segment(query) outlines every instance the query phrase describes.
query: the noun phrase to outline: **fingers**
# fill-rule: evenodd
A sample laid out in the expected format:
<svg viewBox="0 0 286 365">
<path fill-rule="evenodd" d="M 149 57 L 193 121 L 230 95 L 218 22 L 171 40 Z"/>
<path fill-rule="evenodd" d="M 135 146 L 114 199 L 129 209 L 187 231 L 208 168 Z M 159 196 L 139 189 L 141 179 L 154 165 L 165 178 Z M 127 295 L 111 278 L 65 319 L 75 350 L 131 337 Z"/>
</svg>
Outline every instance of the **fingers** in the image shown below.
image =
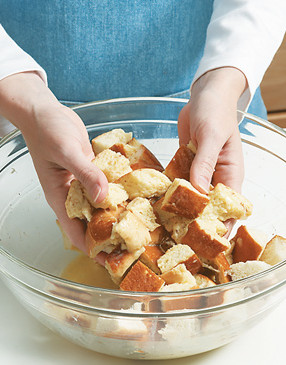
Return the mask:
<svg viewBox="0 0 286 365">
<path fill-rule="evenodd" d="M 234 226 L 236 222 L 236 220 L 231 218 L 232 219 L 229 219 L 226 221 L 224 223 L 228 231 L 227 232 L 224 236 L 226 238 L 228 238 L 229 237 Z"/>
<path fill-rule="evenodd" d="M 105 266 L 105 264 L 106 258 L 108 254 L 105 252 L 101 251 L 101 253 L 100 251 L 94 259 L 94 261 L 101 265 L 101 266 Z"/>
<path fill-rule="evenodd" d="M 47 184 L 42 184 L 45 192 L 46 199 L 49 204 L 55 213 L 59 221 L 60 225 L 62 229 L 74 246 L 75 246 L 80 250 L 85 253 L 87 253 L 85 242 L 85 237 L 86 223 L 78 219 L 70 219 L 67 214 L 65 207 L 65 202 L 67 194 L 69 187 L 68 183 L 64 183 L 56 185 L 52 181 Z M 50 187 L 54 187 L 51 189 Z"/>
<path fill-rule="evenodd" d="M 198 189 L 201 193 L 209 193 L 209 188 L 218 158 L 220 152 L 222 147 L 221 143 L 209 133 L 202 138 L 197 142 L 197 152 L 193 161 L 190 172 L 190 181 L 194 187 Z"/>
<path fill-rule="evenodd" d="M 87 254 L 87 249 L 85 243 L 85 238 L 86 224 L 82 221 L 78 219 L 70 219 L 66 214 L 58 212 L 57 215 L 58 218 L 62 228 L 64 232 L 65 232 L 69 239 L 73 244 L 75 246 L 84 253 Z"/>
<path fill-rule="evenodd" d="M 91 159 L 89 159 L 83 154 L 76 154 L 68 159 L 66 166 L 69 171 L 79 180 L 86 189 L 89 195 L 94 202 L 100 202 L 104 199 L 108 192 L 108 182 L 106 177 L 102 171 L 91 162 Z"/>
<path fill-rule="evenodd" d="M 179 141 L 180 145 L 187 144 L 190 140 L 190 130 L 188 120 L 189 122 L 190 114 L 189 107 L 189 103 L 182 108 L 182 109 L 179 115 L 178 120 L 178 131 Z"/>
<path fill-rule="evenodd" d="M 212 182 L 214 186 L 219 182 L 221 182 L 238 192 L 241 192 L 241 189 L 244 177 L 244 161 L 242 149 L 242 145 L 240 136 L 238 128 L 237 128 L 228 140 L 224 146 L 219 156 Z"/>
</svg>

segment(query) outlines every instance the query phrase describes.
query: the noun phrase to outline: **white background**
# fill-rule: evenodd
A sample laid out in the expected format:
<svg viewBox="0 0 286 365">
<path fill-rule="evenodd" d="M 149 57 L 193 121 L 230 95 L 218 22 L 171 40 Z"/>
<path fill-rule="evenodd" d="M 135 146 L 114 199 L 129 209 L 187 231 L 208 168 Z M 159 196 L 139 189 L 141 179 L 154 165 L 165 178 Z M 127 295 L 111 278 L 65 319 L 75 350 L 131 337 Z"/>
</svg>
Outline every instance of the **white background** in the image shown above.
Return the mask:
<svg viewBox="0 0 286 365">
<path fill-rule="evenodd" d="M 181 359 L 169 360 L 146 361 L 121 359 L 99 354 L 80 347 L 73 344 L 46 328 L 29 314 L 17 301 L 0 280 L 0 365 L 7 365 L 80 365 L 127 365 L 131 364 L 178 365 L 242 365 L 268 365 L 272 364 L 281 365 L 286 363 L 285 355 L 286 347 L 286 288 L 285 292 L 285 299 L 273 312 L 254 328 L 243 334 L 235 341 L 230 344 L 207 353 Z"/>
</svg>

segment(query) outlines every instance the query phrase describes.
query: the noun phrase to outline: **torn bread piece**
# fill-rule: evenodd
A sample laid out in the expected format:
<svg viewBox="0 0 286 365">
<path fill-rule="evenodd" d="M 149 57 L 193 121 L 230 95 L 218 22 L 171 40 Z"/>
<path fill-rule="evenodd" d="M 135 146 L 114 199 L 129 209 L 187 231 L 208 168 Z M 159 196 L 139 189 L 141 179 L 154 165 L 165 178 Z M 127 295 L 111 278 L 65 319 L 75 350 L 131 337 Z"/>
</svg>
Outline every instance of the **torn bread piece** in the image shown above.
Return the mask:
<svg viewBox="0 0 286 365">
<path fill-rule="evenodd" d="M 173 240 L 177 243 L 181 243 L 181 238 L 186 234 L 188 229 L 188 225 L 192 222 L 192 220 L 163 210 L 161 209 L 163 200 L 164 200 L 164 197 L 163 197 L 153 204 L 153 209 L 156 215 L 158 220 L 165 228 L 171 235 Z"/>
<path fill-rule="evenodd" d="M 164 171 L 164 174 L 172 181 L 176 178 L 180 178 L 189 181 L 190 177 L 190 171 L 191 165 L 195 156 L 195 154 L 185 145 L 183 145 L 179 147 L 174 156 L 166 167 Z"/>
<path fill-rule="evenodd" d="M 139 169 L 131 172 L 127 174 L 120 178 L 117 182 L 123 185 L 129 196 L 131 200 L 137 197 L 150 198 L 154 196 L 160 196 L 165 193 L 168 188 L 171 184 L 171 181 L 162 173 L 156 170 L 152 169 Z"/>
<path fill-rule="evenodd" d="M 117 284 L 119 284 L 123 277 L 125 273 L 131 266 L 140 256 L 144 251 L 144 247 L 138 250 L 131 253 L 126 250 L 122 250 L 119 244 L 113 251 L 106 256 L 105 263 L 105 267 L 108 271 L 113 281 Z"/>
<path fill-rule="evenodd" d="M 216 283 L 212 280 L 206 276 L 202 274 L 195 274 L 194 277 L 196 281 L 197 286 L 200 288 L 205 288 L 209 287 L 216 286 Z"/>
<path fill-rule="evenodd" d="M 222 253 L 218 254 L 212 261 L 213 266 L 219 271 L 215 273 L 216 282 L 221 284 L 226 283 L 230 281 L 230 277 L 229 276 L 228 271 L 230 268 L 229 262 L 228 261 L 223 251 Z"/>
<path fill-rule="evenodd" d="M 108 149 L 112 146 L 117 143 L 123 143 L 125 144 L 129 142 L 132 138 L 132 132 L 126 133 L 124 130 L 120 129 L 114 129 L 110 131 L 109 131 L 98 136 L 92 139 L 92 146 L 95 156 L 104 150 Z"/>
<path fill-rule="evenodd" d="M 193 275 L 187 269 L 185 265 L 184 264 L 180 264 L 171 269 L 171 270 L 164 273 L 160 276 L 168 285 L 177 283 L 180 284 L 189 284 L 191 288 L 193 288 L 197 286 L 196 280 L 195 279 Z"/>
<path fill-rule="evenodd" d="M 157 274 L 161 273 L 159 268 L 157 264 L 157 260 L 165 253 L 164 250 L 165 244 L 169 242 L 169 237 L 168 233 L 164 228 L 163 226 L 159 226 L 152 232 L 150 232 L 151 240 L 148 244 L 149 245 L 144 246 L 145 250 L 142 254 L 139 259 L 142 262 L 153 271 Z"/>
<path fill-rule="evenodd" d="M 216 225 L 212 221 L 208 222 L 209 221 L 199 218 L 197 218 L 189 224 L 187 234 L 181 238 L 181 244 L 189 245 L 196 254 L 206 259 L 213 259 L 220 253 L 226 250 L 230 247 L 229 241 L 225 237 L 221 237 L 216 230 Z"/>
<path fill-rule="evenodd" d="M 286 238 L 282 237 L 278 235 L 275 235 L 267 244 L 261 256 L 260 255 L 260 260 L 266 262 L 266 263 L 271 265 L 275 265 L 282 261 L 286 259 Z"/>
<path fill-rule="evenodd" d="M 176 178 L 169 187 L 165 194 L 161 207 L 161 209 L 187 218 L 192 219 L 196 218 L 204 209 L 210 199 L 207 195 L 201 193 L 193 187 L 191 183 L 183 179 Z"/>
<path fill-rule="evenodd" d="M 243 262 L 236 263 L 230 266 L 228 273 L 231 277 L 232 281 L 234 281 L 239 280 L 258 273 L 268 269 L 272 266 L 262 261 L 252 260 L 251 261 Z"/>
<path fill-rule="evenodd" d="M 124 188 L 121 184 L 112 183 L 108 183 L 108 193 L 103 201 L 99 203 L 95 202 L 92 201 L 87 192 L 85 188 L 83 188 L 83 191 L 85 196 L 91 205 L 96 209 L 100 208 L 105 209 L 116 209 L 116 207 L 124 202 L 128 199 L 128 195 Z"/>
<path fill-rule="evenodd" d="M 164 284 L 164 280 L 157 275 L 145 265 L 141 261 L 137 261 L 128 272 L 122 281 L 120 285 L 121 290 L 129 291 L 152 292 L 158 292 L 162 288 Z"/>
<path fill-rule="evenodd" d="M 151 240 L 149 244 L 147 245 L 159 245 L 163 246 L 165 242 L 167 242 L 172 241 L 170 235 L 162 225 L 159 225 L 154 231 L 150 232 Z M 172 246 L 176 243 L 172 242 L 171 244 Z"/>
<path fill-rule="evenodd" d="M 232 189 L 228 187 L 221 183 L 218 183 L 214 188 L 210 190 L 209 194 L 210 202 L 205 208 L 202 214 L 204 216 L 213 216 L 221 221 L 225 221 L 231 218 L 236 219 L 245 219 L 251 215 L 253 207 L 250 201 L 240 194 L 236 192 Z"/>
<path fill-rule="evenodd" d="M 230 247 L 225 251 L 224 252 L 226 258 L 229 264 L 230 265 L 234 263 L 233 261 L 233 257 L 232 255 L 235 243 L 235 242 L 231 240 L 229 241 L 230 243 Z"/>
<path fill-rule="evenodd" d="M 220 252 L 215 258 L 211 259 L 206 259 L 200 258 L 202 263 L 203 268 L 213 272 L 213 280 L 218 284 L 226 283 L 230 281 L 230 276 L 229 278 L 228 272 L 230 265 L 226 257 L 224 252 Z"/>
<path fill-rule="evenodd" d="M 197 273 L 201 269 L 202 265 L 199 259 L 193 250 L 187 245 L 177 244 L 167 250 L 165 254 L 158 259 L 157 264 L 160 269 L 162 274 L 170 270 L 175 267 L 179 264 L 185 264 L 186 268 L 193 274 Z"/>
<path fill-rule="evenodd" d="M 233 260 L 234 263 L 250 261 L 251 260 L 259 260 L 260 257 L 268 241 L 267 235 L 263 232 L 259 230 L 242 225 L 238 229 L 236 234 L 231 241 L 234 242 L 234 246 L 232 254 Z"/>
<path fill-rule="evenodd" d="M 148 199 L 140 197 L 138 197 L 134 199 L 127 205 L 126 209 L 130 211 L 151 231 L 154 231 L 156 228 L 160 226 L 156 221 L 156 217 L 152 206 Z"/>
<path fill-rule="evenodd" d="M 88 257 L 95 258 L 100 251 L 104 251 L 108 253 L 112 251 L 119 243 L 123 241 L 120 236 L 113 232 L 113 227 L 118 221 L 120 214 L 125 210 L 125 206 L 118 206 L 118 208 L 114 210 L 109 210 L 97 209 L 92 217 L 90 221 L 87 225 L 85 236 L 85 240 L 88 254 Z"/>
<path fill-rule="evenodd" d="M 164 254 L 163 250 L 162 250 L 160 245 L 146 245 L 148 246 L 144 246 L 145 250 L 141 255 L 139 259 L 142 263 L 143 263 L 155 273 L 160 275 L 160 270 L 157 264 L 158 259 Z"/>
<path fill-rule="evenodd" d="M 124 211 L 120 216 L 117 224 L 114 225 L 113 232 L 117 234 L 121 237 L 125 244 L 128 251 L 132 252 L 136 251 L 140 249 L 151 241 L 151 237 L 148 229 L 133 213 L 129 211 Z"/>
<path fill-rule="evenodd" d="M 93 209 L 91 205 L 85 196 L 83 192 L 83 188 L 81 183 L 77 180 L 70 181 L 71 182 L 67 197 L 65 202 L 65 206 L 67 214 L 70 219 L 76 218 L 83 219 L 90 221 L 93 213 Z"/>
<path fill-rule="evenodd" d="M 109 149 L 106 149 L 98 154 L 91 162 L 96 165 L 106 176 L 108 182 L 114 182 L 123 176 L 131 172 L 132 171 L 129 160 L 125 157 L 119 153 L 114 152 Z"/>
<path fill-rule="evenodd" d="M 128 144 L 118 143 L 109 148 L 115 152 L 119 152 L 129 159 L 131 167 L 134 170 L 142 168 L 151 168 L 162 172 L 164 169 L 162 165 L 154 155 L 153 153 L 137 140 L 134 137 Z"/>
<path fill-rule="evenodd" d="M 164 197 L 162 197 L 153 204 L 153 210 L 159 222 L 165 227 L 168 232 L 172 232 L 172 228 L 173 224 L 169 222 L 174 218 L 176 219 L 177 215 L 173 213 L 172 213 L 162 210 L 162 203 L 164 199 Z"/>
</svg>

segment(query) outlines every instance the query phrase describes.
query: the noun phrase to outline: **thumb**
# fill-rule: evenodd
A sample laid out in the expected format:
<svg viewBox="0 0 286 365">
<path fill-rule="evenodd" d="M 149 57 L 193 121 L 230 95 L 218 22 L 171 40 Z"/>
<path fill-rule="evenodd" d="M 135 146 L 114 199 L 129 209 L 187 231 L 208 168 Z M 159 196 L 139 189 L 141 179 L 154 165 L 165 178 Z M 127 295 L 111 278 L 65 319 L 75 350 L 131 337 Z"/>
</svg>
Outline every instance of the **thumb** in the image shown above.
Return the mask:
<svg viewBox="0 0 286 365">
<path fill-rule="evenodd" d="M 82 153 L 83 154 L 78 154 L 72 158 L 69 158 L 69 166 L 66 166 L 69 171 L 79 180 L 86 190 L 91 199 L 95 202 L 101 202 L 106 196 L 108 192 L 108 183 L 107 179 L 105 175 L 98 167 L 94 165 L 88 157 Z"/>
<path fill-rule="evenodd" d="M 218 158 L 219 154 L 221 150 L 222 146 L 215 141 L 215 140 L 208 137 L 198 142 L 197 151 L 190 170 L 190 181 L 194 187 L 203 193 L 209 193 L 209 188 Z"/>
</svg>

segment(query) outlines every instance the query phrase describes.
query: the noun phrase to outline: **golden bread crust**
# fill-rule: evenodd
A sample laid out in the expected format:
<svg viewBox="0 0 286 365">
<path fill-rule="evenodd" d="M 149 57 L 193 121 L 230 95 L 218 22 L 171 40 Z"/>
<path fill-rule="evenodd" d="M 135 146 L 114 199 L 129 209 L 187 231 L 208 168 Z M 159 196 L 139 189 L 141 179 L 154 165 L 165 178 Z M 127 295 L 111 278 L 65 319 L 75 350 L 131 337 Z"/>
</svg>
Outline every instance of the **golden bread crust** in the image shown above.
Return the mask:
<svg viewBox="0 0 286 365">
<path fill-rule="evenodd" d="M 176 178 L 180 178 L 189 181 L 190 175 L 190 169 L 195 156 L 195 154 L 185 145 L 181 145 L 169 163 L 166 167 L 164 171 L 165 175 L 168 176 L 171 181 L 172 181 Z"/>
<path fill-rule="evenodd" d="M 203 211 L 205 207 L 208 203 L 210 199 L 206 194 L 202 194 L 193 187 L 190 182 L 180 179 L 176 178 L 168 189 L 164 197 L 162 204 L 161 209 L 190 219 L 194 219 Z"/>
<path fill-rule="evenodd" d="M 110 253 L 106 256 L 105 263 L 105 267 L 108 271 L 111 276 L 112 280 L 117 284 L 119 284 L 122 278 L 125 273 L 130 267 L 140 256 L 144 251 L 144 247 L 139 250 L 131 253 L 126 250 L 122 250 L 119 245 Z"/>
<path fill-rule="evenodd" d="M 156 274 L 160 274 L 160 270 L 157 264 L 157 261 L 164 253 L 161 248 L 160 245 L 146 245 L 148 246 L 144 246 L 145 250 L 141 255 L 139 259 L 142 262 Z"/>
<path fill-rule="evenodd" d="M 93 258 L 101 251 L 105 249 L 108 246 L 116 244 L 118 242 L 111 240 L 112 232 L 114 224 L 118 221 L 120 214 L 125 210 L 125 206 L 118 206 L 117 210 L 109 210 L 97 209 L 94 214 L 91 220 L 87 225 L 85 239 L 88 255 Z"/>
<path fill-rule="evenodd" d="M 246 226 L 243 225 L 238 228 L 236 235 L 232 238 L 232 242 L 234 242 L 234 246 L 232 254 L 233 259 L 233 263 L 243 262 L 255 260 L 259 259 L 263 251 L 266 242 L 262 242 L 264 238 L 260 242 L 254 237 Z"/>
<path fill-rule="evenodd" d="M 286 259 L 286 238 L 283 237 L 278 235 L 275 235 L 267 244 L 260 258 L 260 260 L 265 262 L 271 265 L 274 265 Z"/>
<path fill-rule="evenodd" d="M 187 234 L 182 238 L 180 243 L 188 245 L 195 251 L 197 255 L 207 259 L 212 259 L 216 257 L 220 253 L 226 250 L 229 246 L 229 242 L 225 238 L 220 236 L 215 232 L 213 232 L 202 225 L 199 219 L 195 219 L 189 224 Z"/>
<path fill-rule="evenodd" d="M 157 275 L 145 265 L 141 261 L 137 261 L 132 267 L 121 282 L 120 287 L 121 290 L 129 291 L 158 292 L 162 288 L 164 284 L 164 280 Z"/>
</svg>

